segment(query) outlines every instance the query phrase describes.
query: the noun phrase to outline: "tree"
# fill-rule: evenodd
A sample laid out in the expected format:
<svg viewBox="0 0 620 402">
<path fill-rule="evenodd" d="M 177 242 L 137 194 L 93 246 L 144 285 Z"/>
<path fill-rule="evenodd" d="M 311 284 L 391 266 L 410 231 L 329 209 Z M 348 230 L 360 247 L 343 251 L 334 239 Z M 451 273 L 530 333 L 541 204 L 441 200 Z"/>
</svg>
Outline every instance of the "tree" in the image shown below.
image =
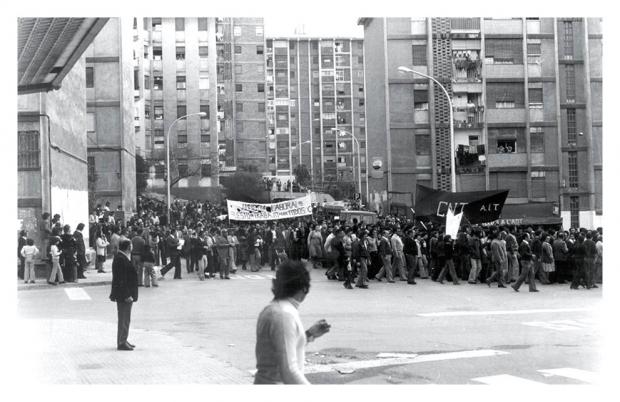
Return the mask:
<svg viewBox="0 0 620 402">
<path fill-rule="evenodd" d="M 181 179 L 195 176 L 196 175 L 201 171 L 201 166 L 199 165 L 198 167 L 191 171 L 188 170 L 188 172 L 184 174 L 180 174 L 175 178 L 173 178 L 170 184 L 171 188 L 181 180 Z"/>
<path fill-rule="evenodd" d="M 137 195 L 142 195 L 147 187 L 147 179 L 149 175 L 149 165 L 142 156 L 136 155 L 135 161 L 136 181 L 136 191 Z"/>
<path fill-rule="evenodd" d="M 235 201 L 254 202 L 260 202 L 267 201 L 266 193 L 261 175 L 257 173 L 240 171 L 229 177 L 221 177 L 221 182 L 225 189 L 228 198 Z"/>
<path fill-rule="evenodd" d="M 307 187 L 307 186 L 311 184 L 312 179 L 310 173 L 307 168 L 304 164 L 299 164 L 301 165 L 297 165 L 293 171 L 294 176 L 295 175 L 297 183 L 301 186 Z"/>
</svg>

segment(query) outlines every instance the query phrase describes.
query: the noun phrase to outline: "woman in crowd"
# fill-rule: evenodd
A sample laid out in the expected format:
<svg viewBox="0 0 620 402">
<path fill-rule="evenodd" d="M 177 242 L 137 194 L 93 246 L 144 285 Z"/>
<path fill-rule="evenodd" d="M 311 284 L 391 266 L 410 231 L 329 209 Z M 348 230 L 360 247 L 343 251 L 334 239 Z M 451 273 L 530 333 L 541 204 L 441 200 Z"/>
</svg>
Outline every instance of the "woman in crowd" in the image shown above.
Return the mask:
<svg viewBox="0 0 620 402">
<path fill-rule="evenodd" d="M 308 237 L 308 242 L 309 256 L 312 263 L 314 269 L 318 268 L 319 261 L 322 257 L 322 247 L 323 241 L 321 233 L 321 225 L 312 225 L 310 233 Z"/>
</svg>

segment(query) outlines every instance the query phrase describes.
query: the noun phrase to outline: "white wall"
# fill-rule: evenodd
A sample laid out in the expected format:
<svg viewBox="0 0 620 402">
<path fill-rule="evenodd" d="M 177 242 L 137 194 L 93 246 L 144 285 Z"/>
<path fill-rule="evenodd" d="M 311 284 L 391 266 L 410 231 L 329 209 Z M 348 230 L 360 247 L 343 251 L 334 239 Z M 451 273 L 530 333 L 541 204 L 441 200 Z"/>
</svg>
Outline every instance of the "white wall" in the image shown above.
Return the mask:
<svg viewBox="0 0 620 402">
<path fill-rule="evenodd" d="M 84 236 L 85 244 L 88 245 L 89 229 L 88 193 L 88 191 L 84 191 L 64 189 L 57 187 L 52 187 L 52 202 L 54 213 L 61 214 L 61 223 L 71 225 L 71 232 L 73 233 L 79 223 L 85 223 L 85 229 L 82 231 Z"/>
</svg>

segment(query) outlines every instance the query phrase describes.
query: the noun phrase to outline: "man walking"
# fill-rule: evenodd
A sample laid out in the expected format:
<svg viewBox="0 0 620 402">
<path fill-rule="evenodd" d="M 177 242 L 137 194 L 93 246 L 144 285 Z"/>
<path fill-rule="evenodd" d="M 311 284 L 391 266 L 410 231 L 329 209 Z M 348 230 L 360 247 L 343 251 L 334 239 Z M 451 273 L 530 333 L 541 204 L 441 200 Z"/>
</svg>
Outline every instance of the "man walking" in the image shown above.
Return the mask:
<svg viewBox="0 0 620 402">
<path fill-rule="evenodd" d="M 513 231 L 508 231 L 505 239 L 506 245 L 508 264 L 508 273 L 506 277 L 506 282 L 508 283 L 516 281 L 520 274 L 519 269 L 519 264 L 517 256 L 518 248 L 518 244 L 516 238 L 512 232 Z"/>
<path fill-rule="evenodd" d="M 383 265 L 382 267 L 375 277 L 379 282 L 383 276 L 386 276 L 389 283 L 394 283 L 392 268 L 391 264 L 392 250 L 389 238 L 390 236 L 390 230 L 384 230 L 384 231 L 379 244 L 379 254 L 381 258 Z"/>
<path fill-rule="evenodd" d="M 173 267 L 175 268 L 174 279 L 181 279 L 181 268 L 180 257 L 178 248 L 179 244 L 179 241 L 177 237 L 175 237 L 174 231 L 170 231 L 168 235 L 166 242 L 166 255 L 170 258 L 170 262 L 161 269 L 161 279 L 164 279 L 166 273 Z"/>
<path fill-rule="evenodd" d="M 398 274 L 401 281 L 407 281 L 407 276 L 405 268 L 404 244 L 400 236 L 402 233 L 398 228 L 394 233 L 390 239 L 393 253 L 393 272 Z"/>
<path fill-rule="evenodd" d="M 112 282 L 110 300 L 117 303 L 118 320 L 117 333 L 117 349 L 124 351 L 132 351 L 135 346 L 127 341 L 131 317 L 131 311 L 133 303 L 138 301 L 138 279 L 136 271 L 130 260 L 131 247 L 131 241 L 127 240 L 122 240 L 119 245 L 119 251 L 113 260 L 112 269 Z"/>
<path fill-rule="evenodd" d="M 482 252 L 482 247 L 478 231 L 474 231 L 468 243 L 470 260 L 471 264 L 471 268 L 468 279 L 468 284 L 476 284 L 482 268 L 481 260 Z"/>
<path fill-rule="evenodd" d="M 529 233 L 525 233 L 522 241 L 518 249 L 521 261 L 522 267 L 521 273 L 515 284 L 511 285 L 512 289 L 518 292 L 521 285 L 527 279 L 529 286 L 529 292 L 539 292 L 536 288 L 535 281 L 535 269 L 532 263 L 532 258 L 533 258 L 531 249 L 529 245 L 530 238 Z"/>
<path fill-rule="evenodd" d="M 500 240 L 497 236 L 497 232 L 493 232 L 489 235 L 492 239 L 491 246 L 491 261 L 494 271 L 492 275 L 486 279 L 486 284 L 490 287 L 491 282 L 497 278 L 499 288 L 504 288 L 502 277 L 502 264 L 506 259 L 506 255 L 503 248 Z"/>
<path fill-rule="evenodd" d="M 567 261 L 569 252 L 567 245 L 565 241 L 565 234 L 560 232 L 555 240 L 554 240 L 552 245 L 554 258 L 556 269 L 556 277 L 559 284 L 564 284 L 568 277 L 568 266 Z"/>
<path fill-rule="evenodd" d="M 76 250 L 77 264 L 77 275 L 79 279 L 86 279 L 84 272 L 87 265 L 85 253 L 86 253 L 84 240 L 82 232 L 85 226 L 83 223 L 79 223 L 76 228 L 76 231 L 72 234 L 75 239 L 77 248 Z"/>
<path fill-rule="evenodd" d="M 408 273 L 407 280 L 408 284 L 416 284 L 415 278 L 417 265 L 418 246 L 417 245 L 413 235 L 413 229 L 411 228 L 407 230 L 405 239 L 404 240 L 404 245 L 403 250 L 405 257 Z"/>
</svg>

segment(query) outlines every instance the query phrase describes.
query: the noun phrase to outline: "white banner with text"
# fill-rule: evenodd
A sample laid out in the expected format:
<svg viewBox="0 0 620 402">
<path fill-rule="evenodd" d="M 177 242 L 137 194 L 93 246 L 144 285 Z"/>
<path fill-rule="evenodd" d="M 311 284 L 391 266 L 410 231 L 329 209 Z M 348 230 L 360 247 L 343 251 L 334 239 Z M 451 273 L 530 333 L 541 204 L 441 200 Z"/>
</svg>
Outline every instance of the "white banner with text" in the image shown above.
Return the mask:
<svg viewBox="0 0 620 402">
<path fill-rule="evenodd" d="M 312 215 L 312 204 L 311 195 L 277 203 L 269 203 L 265 204 L 234 201 L 227 200 L 228 214 L 230 220 L 247 221 L 277 220 L 309 215 Z"/>
</svg>

